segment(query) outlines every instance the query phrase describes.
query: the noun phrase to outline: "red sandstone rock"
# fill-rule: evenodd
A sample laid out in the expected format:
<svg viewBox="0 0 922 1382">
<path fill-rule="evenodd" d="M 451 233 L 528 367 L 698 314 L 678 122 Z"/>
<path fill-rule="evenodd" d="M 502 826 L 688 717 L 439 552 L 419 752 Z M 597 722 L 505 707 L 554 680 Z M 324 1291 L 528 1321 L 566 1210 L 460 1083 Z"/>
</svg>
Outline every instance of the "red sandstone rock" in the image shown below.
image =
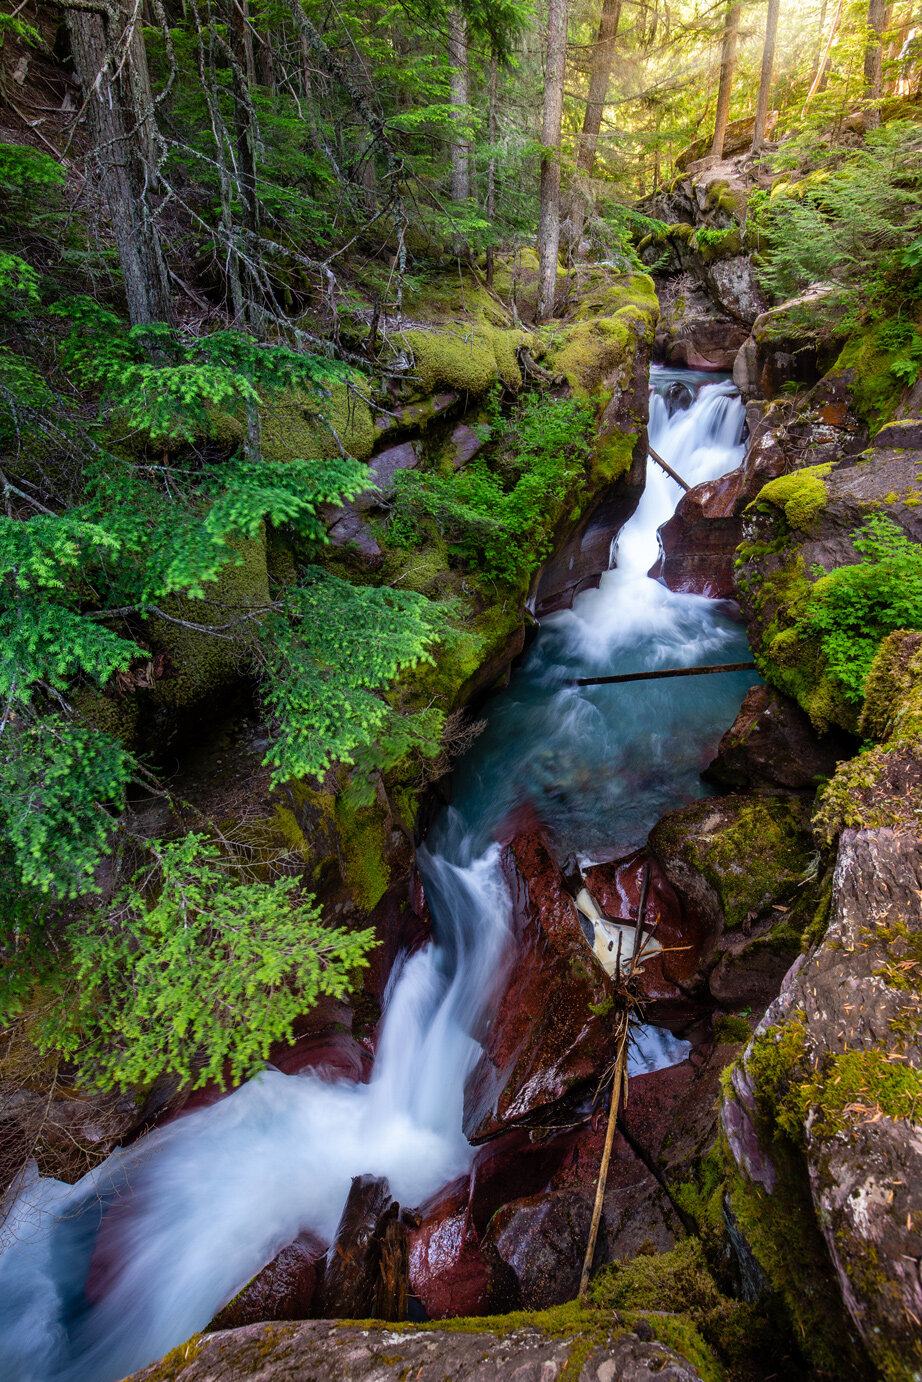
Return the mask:
<svg viewBox="0 0 922 1382">
<path fill-rule="evenodd" d="M 420 1209 L 422 1224 L 410 1234 L 409 1275 L 411 1293 L 418 1298 L 430 1319 L 462 1315 L 480 1315 L 490 1312 L 493 1293 L 493 1276 L 488 1258 L 481 1252 L 479 1236 L 472 1223 L 469 1211 L 470 1182 L 466 1176 L 447 1187 Z"/>
<path fill-rule="evenodd" d="M 559 868 L 538 835 L 518 836 L 503 852 L 503 866 L 513 897 L 513 958 L 503 994 L 485 1041 L 483 1054 L 468 1080 L 465 1091 L 464 1133 L 474 1142 L 482 1142 L 512 1124 L 552 1116 L 552 1108 L 573 1090 L 598 1078 L 612 1054 L 611 1023 L 602 1010 L 611 990 L 607 977 L 587 948 L 573 905 L 562 884 Z"/>
<path fill-rule="evenodd" d="M 230 1329 L 264 1321 L 283 1320 L 299 1320 L 311 1318 L 313 1302 L 325 1245 L 310 1232 L 305 1231 L 292 1243 L 287 1246 L 218 1313 L 210 1326 L 211 1330 Z"/>
<path fill-rule="evenodd" d="M 641 969 L 638 982 L 639 991 L 653 1006 L 647 1009 L 647 1017 L 656 1021 L 662 1010 L 687 1008 L 686 995 L 703 984 L 703 972 L 712 953 L 716 934 L 713 923 L 676 892 L 656 858 L 643 851 L 636 851 L 626 858 L 587 869 L 585 877 L 589 889 L 608 915 L 634 922 L 637 915 L 645 863 L 649 866 L 650 880 L 645 922 L 650 926 L 659 918 L 655 934 L 665 953 L 648 960 Z"/>
</svg>

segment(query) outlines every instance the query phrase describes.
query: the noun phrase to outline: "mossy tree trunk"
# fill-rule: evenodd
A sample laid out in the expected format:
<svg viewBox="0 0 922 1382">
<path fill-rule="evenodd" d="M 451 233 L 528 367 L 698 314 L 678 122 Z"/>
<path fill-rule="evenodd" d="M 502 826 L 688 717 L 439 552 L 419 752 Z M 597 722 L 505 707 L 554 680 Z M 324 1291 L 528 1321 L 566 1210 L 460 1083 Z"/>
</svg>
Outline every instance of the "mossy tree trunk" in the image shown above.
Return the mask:
<svg viewBox="0 0 922 1382">
<path fill-rule="evenodd" d="M 539 289 L 536 318 L 544 321 L 554 313 L 560 236 L 560 209 L 561 163 L 560 152 L 568 7 L 568 0 L 549 0 L 542 133 L 543 146 L 540 179 L 539 246 Z"/>
<path fill-rule="evenodd" d="M 728 0 L 722 46 L 720 75 L 714 133 L 711 152 L 718 158 L 722 158 L 727 126 L 729 122 L 730 103 L 735 69 L 741 5 L 739 0 Z"/>
</svg>

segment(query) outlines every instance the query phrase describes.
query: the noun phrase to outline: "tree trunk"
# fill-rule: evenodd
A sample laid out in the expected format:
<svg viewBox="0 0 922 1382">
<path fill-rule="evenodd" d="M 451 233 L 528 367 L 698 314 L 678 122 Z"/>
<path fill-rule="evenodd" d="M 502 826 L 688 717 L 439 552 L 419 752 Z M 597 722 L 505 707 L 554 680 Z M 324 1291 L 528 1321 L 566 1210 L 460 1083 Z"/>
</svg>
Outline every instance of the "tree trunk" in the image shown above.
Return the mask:
<svg viewBox="0 0 922 1382">
<path fill-rule="evenodd" d="M 616 43 L 621 11 L 621 0 L 603 0 L 598 34 L 593 53 L 589 88 L 577 158 L 578 173 L 591 175 L 594 167 L 597 147 L 616 49 Z M 583 235 L 587 202 L 585 190 L 577 182 L 571 204 L 571 243 L 578 254 Z"/>
<path fill-rule="evenodd" d="M 568 8 L 568 0 L 549 0 L 542 134 L 543 153 L 541 161 L 539 231 L 539 290 L 536 317 L 539 322 L 554 314 L 560 233 L 560 197 L 561 175 L 560 151 Z"/>
<path fill-rule="evenodd" d="M 711 153 L 719 158 L 722 157 L 729 116 L 731 95 L 736 62 L 736 55 L 741 5 L 739 0 L 728 0 L 722 47 L 720 74 L 714 134 Z"/>
<path fill-rule="evenodd" d="M 469 66 L 467 24 L 465 17 L 459 9 L 453 7 L 450 13 L 449 51 L 450 79 L 450 98 L 452 105 L 465 108 L 464 115 L 456 114 L 453 119 L 459 130 L 466 129 L 467 113 L 470 97 L 470 70 Z M 458 137 L 452 139 L 450 147 L 451 175 L 451 199 L 455 202 L 466 202 L 470 196 L 470 144 L 464 133 L 459 133 Z"/>
<path fill-rule="evenodd" d="M 494 228 L 495 212 L 496 163 L 495 148 L 497 133 L 497 107 L 498 61 L 495 51 L 491 56 L 489 75 L 488 102 L 488 137 L 490 145 L 490 153 L 487 176 L 487 188 L 486 213 L 492 232 Z M 492 288 L 494 277 L 494 246 L 492 242 L 486 248 L 486 281 L 488 286 Z"/>
<path fill-rule="evenodd" d="M 226 9 L 228 41 L 232 68 L 232 84 L 238 183 L 241 204 L 242 238 L 240 272 L 241 284 L 244 290 L 243 319 L 238 325 L 248 325 L 257 331 L 261 330 L 263 289 L 260 279 L 261 254 L 259 246 L 260 224 L 256 161 L 256 146 L 257 134 L 252 106 L 251 89 L 252 38 L 247 21 L 247 12 L 242 0 L 229 0 Z"/>
<path fill-rule="evenodd" d="M 170 320 L 171 310 L 167 274 L 153 208 L 153 195 L 157 179 L 152 98 L 138 11 L 131 13 L 126 5 L 119 5 L 116 22 L 96 12 L 68 10 L 66 16 L 77 77 L 84 95 L 91 145 L 91 155 L 116 242 L 129 317 L 133 325 Z M 116 47 L 120 50 L 119 71 L 113 74 Z"/>
<path fill-rule="evenodd" d="M 775 48 L 780 7 L 780 0 L 768 0 L 768 6 L 759 91 L 756 111 L 752 153 L 758 153 L 763 145 L 771 95 Z"/>
<path fill-rule="evenodd" d="M 864 61 L 865 99 L 872 104 L 865 110 L 863 122 L 865 130 L 878 128 L 881 122 L 880 109 L 880 102 L 882 94 L 882 36 L 885 18 L 885 0 L 868 0 L 868 33 Z"/>
</svg>

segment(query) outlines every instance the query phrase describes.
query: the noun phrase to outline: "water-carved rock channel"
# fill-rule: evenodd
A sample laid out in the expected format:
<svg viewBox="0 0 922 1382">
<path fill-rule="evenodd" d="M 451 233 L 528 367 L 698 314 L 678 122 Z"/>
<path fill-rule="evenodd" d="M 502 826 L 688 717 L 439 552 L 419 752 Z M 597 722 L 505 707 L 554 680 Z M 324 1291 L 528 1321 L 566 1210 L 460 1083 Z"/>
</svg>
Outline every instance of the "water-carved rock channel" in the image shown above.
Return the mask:
<svg viewBox="0 0 922 1382">
<path fill-rule="evenodd" d="M 142 1367 L 202 1328 L 245 1283 L 300 1233 L 331 1243 L 354 1176 L 386 1177 L 395 1201 L 418 1208 L 469 1173 L 477 1143 L 553 1117 L 563 1097 L 591 1089 L 594 1039 L 604 1051 L 604 987 L 587 956 L 586 1021 L 577 1009 L 573 1032 L 558 1022 L 551 1065 L 535 1053 L 543 1028 L 532 1012 L 533 1045 L 508 1016 L 537 1003 L 549 1012 L 567 1002 L 556 966 L 544 955 L 537 994 L 515 872 L 534 865 L 535 840 L 559 859 L 574 851 L 584 868 L 629 859 L 608 875 L 614 911 L 620 886 L 626 906 L 637 867 L 629 861 L 662 815 L 707 793 L 701 772 L 756 677 L 750 672 L 577 689 L 575 677 L 746 660 L 748 650 L 742 626 L 730 604 L 671 590 L 646 574 L 658 556 L 657 532 L 681 497 L 679 487 L 651 462 L 640 506 L 618 537 L 611 570 L 569 610 L 548 617 L 510 686 L 489 705 L 487 727 L 455 774 L 452 804 L 441 809 L 418 856 L 433 923 L 432 939 L 394 972 L 369 1083 L 340 1083 L 270 1069 L 221 1101 L 170 1123 L 115 1154 L 75 1186 L 38 1178 L 24 1188 L 7 1225 L 7 1246 L 0 1261 L 0 1374 L 26 1382 L 109 1382 Z M 742 461 L 743 407 L 730 385 L 687 372 L 655 370 L 650 442 L 693 485 L 722 476 Z M 689 1049 L 673 1032 L 650 1026 L 638 1032 L 632 1071 L 669 1066 Z M 666 389 L 680 378 L 695 395 L 685 409 L 667 401 Z"/>
</svg>

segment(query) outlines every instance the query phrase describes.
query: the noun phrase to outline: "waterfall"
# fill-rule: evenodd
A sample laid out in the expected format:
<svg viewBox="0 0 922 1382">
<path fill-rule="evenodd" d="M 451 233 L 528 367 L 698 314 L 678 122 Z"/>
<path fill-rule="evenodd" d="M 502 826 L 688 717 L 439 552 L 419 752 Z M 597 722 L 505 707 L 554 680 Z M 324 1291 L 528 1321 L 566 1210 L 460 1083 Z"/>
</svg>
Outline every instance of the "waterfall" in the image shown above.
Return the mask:
<svg viewBox="0 0 922 1382">
<path fill-rule="evenodd" d="M 643 841 L 658 816 L 705 791 L 698 775 L 720 732 L 733 718 L 751 677 L 743 674 L 611 687 L 575 688 L 567 683 L 580 674 L 739 659 L 747 653 L 743 631 L 726 610 L 699 596 L 674 594 L 644 574 L 657 556 L 657 530 L 679 499 L 679 487 L 650 462 L 642 502 L 616 542 L 613 569 L 570 610 L 549 618 L 510 686 L 491 706 L 488 727 L 458 769 L 454 805 L 442 812 L 418 858 L 434 920 L 432 944 L 397 966 L 390 983 L 372 1080 L 366 1086 L 268 1070 L 217 1103 L 189 1114 L 116 1152 L 73 1187 L 34 1174 L 23 1185 L 6 1224 L 0 1256 L 0 1375 L 8 1382 L 112 1382 L 145 1365 L 204 1327 L 222 1305 L 303 1228 L 331 1240 L 353 1175 L 385 1175 L 401 1203 L 416 1205 L 470 1166 L 472 1152 L 461 1132 L 463 1092 L 503 978 L 511 906 L 495 840 L 505 820 L 527 806 L 562 852 L 576 849 L 584 862 L 619 856 Z M 670 412 L 661 393 L 689 373 L 654 371 L 650 432 L 653 445 L 691 485 L 727 472 L 742 460 L 743 407 L 728 384 L 705 383 L 687 410 Z M 681 1044 L 641 1042 L 638 1070 L 682 1057 Z"/>
</svg>

